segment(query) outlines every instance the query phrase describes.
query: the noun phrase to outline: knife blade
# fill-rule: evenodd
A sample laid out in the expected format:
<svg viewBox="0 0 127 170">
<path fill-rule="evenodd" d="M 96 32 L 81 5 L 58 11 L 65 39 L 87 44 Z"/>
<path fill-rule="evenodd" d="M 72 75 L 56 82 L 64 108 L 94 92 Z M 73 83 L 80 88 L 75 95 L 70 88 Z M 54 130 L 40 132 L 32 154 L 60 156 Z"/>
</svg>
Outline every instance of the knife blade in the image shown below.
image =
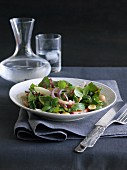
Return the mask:
<svg viewBox="0 0 127 170">
<path fill-rule="evenodd" d="M 88 147 L 93 147 L 94 145 L 100 137 L 103 134 L 109 123 L 115 116 L 119 110 L 123 107 L 124 103 L 125 102 L 118 102 L 100 119 L 99 120 L 95 125 L 94 129 L 85 137 L 75 149 L 76 152 L 82 152 Z"/>
</svg>

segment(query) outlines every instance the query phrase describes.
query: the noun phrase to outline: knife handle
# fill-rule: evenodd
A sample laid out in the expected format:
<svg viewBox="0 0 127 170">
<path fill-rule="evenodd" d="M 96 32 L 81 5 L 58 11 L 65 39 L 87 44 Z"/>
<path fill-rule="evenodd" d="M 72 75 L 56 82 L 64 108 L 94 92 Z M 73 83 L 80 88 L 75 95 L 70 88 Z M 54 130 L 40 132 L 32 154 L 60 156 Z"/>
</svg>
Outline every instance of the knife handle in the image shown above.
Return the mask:
<svg viewBox="0 0 127 170">
<path fill-rule="evenodd" d="M 88 147 L 93 147 L 94 145 L 100 137 L 104 132 L 106 128 L 107 127 L 100 126 L 98 125 L 85 137 L 75 149 L 76 152 L 82 152 Z"/>
</svg>

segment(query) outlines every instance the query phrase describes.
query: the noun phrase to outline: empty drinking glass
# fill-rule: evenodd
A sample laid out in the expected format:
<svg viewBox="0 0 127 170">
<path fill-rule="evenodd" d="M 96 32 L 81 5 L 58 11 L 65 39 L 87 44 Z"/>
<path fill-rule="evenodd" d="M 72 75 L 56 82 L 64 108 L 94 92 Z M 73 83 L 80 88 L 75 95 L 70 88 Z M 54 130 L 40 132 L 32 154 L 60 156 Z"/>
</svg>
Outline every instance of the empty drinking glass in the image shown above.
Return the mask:
<svg viewBox="0 0 127 170">
<path fill-rule="evenodd" d="M 50 33 L 52 34 L 40 34 L 36 35 L 35 40 L 36 38 L 36 54 L 45 59 L 50 63 L 51 67 L 51 71 L 54 72 L 59 72 L 61 69 L 61 36 L 60 34 L 56 34 Z"/>
</svg>

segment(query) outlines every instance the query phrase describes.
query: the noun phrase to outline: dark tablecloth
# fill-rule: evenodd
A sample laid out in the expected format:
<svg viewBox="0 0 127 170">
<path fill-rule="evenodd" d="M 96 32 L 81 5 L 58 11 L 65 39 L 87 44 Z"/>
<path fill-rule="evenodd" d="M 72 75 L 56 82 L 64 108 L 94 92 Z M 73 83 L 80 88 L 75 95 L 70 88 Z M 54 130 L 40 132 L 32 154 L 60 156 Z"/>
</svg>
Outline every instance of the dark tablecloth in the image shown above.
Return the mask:
<svg viewBox="0 0 127 170">
<path fill-rule="evenodd" d="M 122 170 L 127 170 L 127 137 L 105 138 L 101 138 L 96 144 L 93 148 L 88 148 L 84 153 L 80 154 L 74 152 L 73 150 L 76 145 L 81 141 L 79 140 L 67 140 L 63 142 L 53 142 L 49 141 L 41 142 L 34 141 L 32 142 L 17 140 L 14 134 L 14 125 L 18 117 L 19 107 L 12 103 L 8 96 L 9 90 L 13 84 L 13 83 L 7 81 L 0 78 L 0 96 L 1 100 L 0 105 L 0 170 L 62 170 Z M 115 68 L 108 67 L 102 68 L 92 67 L 94 68 L 72 67 L 64 67 L 60 73 L 51 73 L 50 76 L 59 77 L 70 77 L 87 79 L 92 80 L 116 80 L 123 100 L 127 103 L 127 68 L 123 67 L 119 68 L 113 67 Z"/>
</svg>

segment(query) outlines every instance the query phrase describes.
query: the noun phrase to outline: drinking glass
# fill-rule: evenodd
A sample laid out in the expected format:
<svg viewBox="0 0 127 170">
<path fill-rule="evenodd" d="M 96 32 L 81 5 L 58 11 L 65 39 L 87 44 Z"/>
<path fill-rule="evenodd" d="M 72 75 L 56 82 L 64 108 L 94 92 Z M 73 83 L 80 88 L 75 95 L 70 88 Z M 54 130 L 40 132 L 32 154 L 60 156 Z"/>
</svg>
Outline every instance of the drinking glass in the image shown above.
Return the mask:
<svg viewBox="0 0 127 170">
<path fill-rule="evenodd" d="M 55 34 L 51 33 L 49 34 L 39 34 L 35 36 L 36 44 L 36 54 L 45 59 L 50 63 L 51 67 L 51 71 L 54 72 L 60 72 L 61 68 L 61 35 L 59 34 Z"/>
</svg>

